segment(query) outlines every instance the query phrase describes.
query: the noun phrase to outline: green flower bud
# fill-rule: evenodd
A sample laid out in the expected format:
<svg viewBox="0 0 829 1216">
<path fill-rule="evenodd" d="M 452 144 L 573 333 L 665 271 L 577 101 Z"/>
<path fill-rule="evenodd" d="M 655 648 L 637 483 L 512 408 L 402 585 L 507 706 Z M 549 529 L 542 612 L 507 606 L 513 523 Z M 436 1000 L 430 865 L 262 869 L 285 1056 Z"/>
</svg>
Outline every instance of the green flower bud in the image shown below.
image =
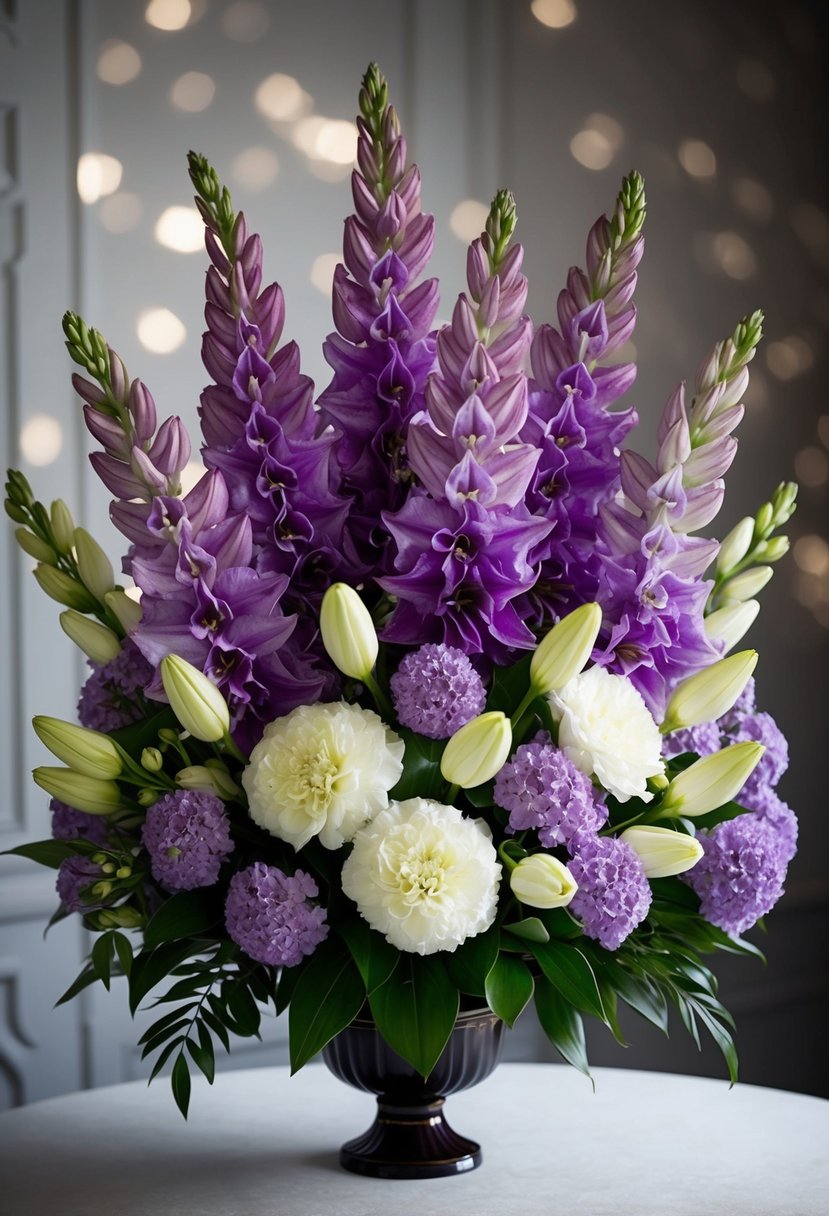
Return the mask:
<svg viewBox="0 0 829 1216">
<path fill-rule="evenodd" d="M 143 807 L 147 808 L 153 805 L 158 799 L 160 795 L 157 789 L 147 787 L 140 790 L 137 795 L 137 802 Z"/>
<path fill-rule="evenodd" d="M 125 631 L 129 633 L 139 624 L 142 618 L 141 604 L 119 588 L 106 593 L 104 597 L 104 603 L 114 614 Z"/>
<path fill-rule="evenodd" d="M 772 504 L 767 502 L 762 505 L 759 509 L 756 516 L 756 528 L 758 535 L 762 536 L 767 533 L 773 527 L 774 519 L 774 510 Z"/>
<path fill-rule="evenodd" d="M 702 845 L 695 837 L 667 828 L 642 824 L 627 829 L 620 834 L 619 839 L 632 847 L 639 857 L 647 878 L 659 878 L 680 874 L 692 868 L 703 855 Z"/>
<path fill-rule="evenodd" d="M 588 603 L 582 605 L 560 620 L 546 635 L 539 644 L 532 657 L 530 667 L 530 678 L 533 689 L 539 694 L 546 695 L 564 686 L 569 680 L 582 671 L 589 658 L 602 623 L 602 611 L 597 603 Z"/>
<path fill-rule="evenodd" d="M 29 519 L 28 513 L 16 503 L 7 497 L 4 501 L 5 512 L 12 521 L 19 524 L 27 524 Z"/>
<path fill-rule="evenodd" d="M 541 909 L 563 907 L 570 903 L 578 888 L 575 879 L 567 867 L 550 853 L 535 853 L 520 860 L 510 873 L 509 879 L 512 892 L 522 904 Z"/>
<path fill-rule="evenodd" d="M 752 599 L 769 581 L 773 574 L 772 566 L 762 565 L 750 568 L 729 580 L 725 588 L 725 595 L 728 601 L 742 602 Z"/>
<path fill-rule="evenodd" d="M 746 650 L 722 659 L 678 684 L 669 702 L 661 729 L 665 733 L 717 719 L 733 706 L 745 687 L 757 664 L 758 654 L 753 650 Z"/>
<path fill-rule="evenodd" d="M 41 766 L 33 770 L 33 778 L 36 784 L 52 796 L 74 808 L 92 814 L 106 815 L 120 809 L 123 805 L 118 785 L 113 781 L 100 779 L 65 768 Z"/>
<path fill-rule="evenodd" d="M 67 636 L 93 661 L 102 665 L 112 660 L 120 653 L 121 642 L 114 632 L 102 623 L 85 616 L 73 609 L 66 609 L 59 617 L 61 627 Z"/>
<path fill-rule="evenodd" d="M 721 643 L 723 647 L 723 654 L 727 654 L 744 636 L 754 622 L 760 610 L 760 603 L 754 599 L 743 602 L 728 603 L 705 618 L 704 627 L 706 636 L 714 643 Z"/>
<path fill-rule="evenodd" d="M 116 878 L 123 880 L 130 878 L 132 875 L 132 866 L 124 865 L 117 869 L 116 874 Z"/>
<path fill-rule="evenodd" d="M 146 770 L 150 772 L 160 772 L 163 766 L 163 756 L 159 749 L 154 747 L 147 747 L 143 749 L 141 756 L 141 766 Z"/>
<path fill-rule="evenodd" d="M 191 766 L 181 769 L 176 775 L 176 783 L 183 789 L 212 793 L 224 800 L 230 800 L 241 793 L 241 789 L 225 770 L 217 767 L 209 766 Z"/>
<path fill-rule="evenodd" d="M 165 692 L 179 722 L 194 737 L 206 742 L 218 742 L 229 733 L 230 721 L 228 706 L 218 688 L 199 670 L 179 656 L 170 654 L 161 660 L 160 673 Z"/>
<path fill-rule="evenodd" d="M 789 550 L 790 544 L 788 537 L 784 536 L 774 536 L 758 548 L 756 555 L 758 559 L 762 559 L 767 562 L 775 562 L 782 558 Z"/>
<path fill-rule="evenodd" d="M 142 927 L 145 922 L 144 916 L 136 909 L 127 905 L 123 905 L 117 908 L 103 910 L 100 914 L 101 919 L 106 915 L 108 927 L 117 927 L 131 929 Z"/>
<path fill-rule="evenodd" d="M 63 555 L 67 555 L 71 552 L 74 542 L 75 525 L 70 512 L 63 500 L 59 499 L 52 502 L 50 510 L 50 520 L 53 537 L 59 552 Z"/>
<path fill-rule="evenodd" d="M 96 897 L 103 899 L 108 897 L 111 893 L 114 885 L 109 881 L 104 880 L 95 883 L 91 889 L 91 894 Z"/>
<path fill-rule="evenodd" d="M 441 760 L 441 772 L 446 781 L 465 789 L 473 788 L 489 780 L 502 768 L 509 754 L 512 742 L 512 731 L 509 719 L 500 711 L 490 711 L 474 718 L 458 730 L 448 741 Z"/>
<path fill-rule="evenodd" d="M 102 602 L 106 593 L 114 588 L 114 575 L 112 566 L 103 549 L 85 529 L 77 527 L 74 534 L 74 545 L 79 573 L 84 584 L 98 602 Z"/>
<path fill-rule="evenodd" d="M 48 596 L 57 602 L 81 612 L 92 612 L 98 607 L 97 602 L 82 584 L 67 574 L 49 565 L 41 564 L 36 566 L 33 573 L 41 588 Z"/>
<path fill-rule="evenodd" d="M 765 751 L 764 745 L 752 741 L 735 744 L 703 757 L 673 778 L 660 805 L 657 818 L 681 816 L 696 817 L 717 809 L 733 799 L 738 794 Z"/>
<path fill-rule="evenodd" d="M 378 640 L 371 616 L 357 592 L 344 583 L 337 583 L 329 587 L 323 598 L 320 613 L 320 629 L 324 646 L 331 659 L 340 671 L 354 679 L 366 680 L 372 673 L 378 654 Z"/>
<path fill-rule="evenodd" d="M 52 546 L 25 527 L 15 528 L 15 537 L 19 547 L 28 555 L 37 561 L 42 562 L 49 566 L 54 566 L 57 562 L 57 555 Z"/>
<path fill-rule="evenodd" d="M 717 572 L 726 573 L 740 562 L 748 553 L 754 533 L 755 523 L 754 518 L 746 517 L 739 522 L 728 534 L 721 544 L 717 558 L 716 565 Z"/>
<path fill-rule="evenodd" d="M 108 735 L 48 716 L 38 715 L 33 718 L 33 726 L 39 738 L 49 750 L 75 772 L 91 777 L 106 780 L 118 777 L 123 771 L 123 761 L 118 748 Z"/>
</svg>

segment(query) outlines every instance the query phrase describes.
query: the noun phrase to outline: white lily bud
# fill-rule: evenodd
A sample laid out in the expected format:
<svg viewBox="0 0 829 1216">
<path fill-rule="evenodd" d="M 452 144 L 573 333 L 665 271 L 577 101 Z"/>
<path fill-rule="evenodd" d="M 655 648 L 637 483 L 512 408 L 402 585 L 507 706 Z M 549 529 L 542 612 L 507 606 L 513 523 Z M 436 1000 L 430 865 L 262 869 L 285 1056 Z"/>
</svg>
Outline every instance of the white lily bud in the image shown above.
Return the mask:
<svg viewBox="0 0 829 1216">
<path fill-rule="evenodd" d="M 189 766 L 180 770 L 176 775 L 176 782 L 182 789 L 212 793 L 224 800 L 229 800 L 241 793 L 241 789 L 233 780 L 228 772 L 222 768 L 203 766 Z"/>
<path fill-rule="evenodd" d="M 618 838 L 632 847 L 639 857 L 647 878 L 658 878 L 677 875 L 691 869 L 703 855 L 702 845 L 695 837 L 667 828 L 644 824 L 625 829 Z"/>
<path fill-rule="evenodd" d="M 66 504 L 61 498 L 52 502 L 50 510 L 50 521 L 53 537 L 60 553 L 66 555 L 70 553 L 74 543 L 75 525 L 71 514 Z"/>
<path fill-rule="evenodd" d="M 30 557 L 49 566 L 54 566 L 57 562 L 57 555 L 52 546 L 25 527 L 15 528 L 15 536 L 18 546 Z"/>
<path fill-rule="evenodd" d="M 228 706 L 220 690 L 199 670 L 179 656 L 170 654 L 161 660 L 160 673 L 165 692 L 179 722 L 194 737 L 206 742 L 217 742 L 229 734 L 230 722 Z"/>
<path fill-rule="evenodd" d="M 520 860 L 510 873 L 509 879 L 512 892 L 522 904 L 541 909 L 563 907 L 570 903 L 578 888 L 575 879 L 567 867 L 551 853 L 536 853 Z"/>
<path fill-rule="evenodd" d="M 64 572 L 50 565 L 40 564 L 33 569 L 34 576 L 43 591 L 51 598 L 57 602 L 80 612 L 93 612 L 98 607 L 97 602 L 83 584 Z"/>
<path fill-rule="evenodd" d="M 102 665 L 108 663 L 120 653 L 121 643 L 116 634 L 106 626 L 72 609 L 67 609 L 59 615 L 60 626 L 67 636 L 94 662 Z"/>
<path fill-rule="evenodd" d="M 83 583 L 98 601 L 103 602 L 104 595 L 114 587 L 114 575 L 112 566 L 103 549 L 85 529 L 77 527 L 74 534 L 74 543 L 78 569 Z"/>
<path fill-rule="evenodd" d="M 743 638 L 754 622 L 760 611 L 759 600 L 749 600 L 744 602 L 729 603 L 709 615 L 704 621 L 704 631 L 710 641 L 722 644 L 724 656 Z"/>
<path fill-rule="evenodd" d="M 766 747 L 754 741 L 746 741 L 729 746 L 696 761 L 672 780 L 659 807 L 658 817 L 696 817 L 717 809 L 733 799 L 739 792 L 764 753 Z"/>
<path fill-rule="evenodd" d="M 724 590 L 726 598 L 730 601 L 742 602 L 752 599 L 769 581 L 773 575 L 773 567 L 766 565 L 751 567 L 727 582 Z"/>
<path fill-rule="evenodd" d="M 512 743 L 512 731 L 509 719 L 501 711 L 490 711 L 474 718 L 463 726 L 449 739 L 441 759 L 441 772 L 446 781 L 465 789 L 473 788 L 489 780 L 502 768 L 509 754 Z"/>
<path fill-rule="evenodd" d="M 602 622 L 601 608 L 595 603 L 588 603 L 580 606 L 563 618 L 553 626 L 539 644 L 532 657 L 530 667 L 531 684 L 538 694 L 546 695 L 561 688 L 572 678 L 581 672 L 589 658 Z"/>
<path fill-rule="evenodd" d="M 757 664 L 758 654 L 753 650 L 746 650 L 718 661 L 680 683 L 671 696 L 661 728 L 662 733 L 669 733 L 679 728 L 688 727 L 715 720 L 732 707 L 744 689 Z"/>
<path fill-rule="evenodd" d="M 38 715 L 33 718 L 33 726 L 39 738 L 50 751 L 77 773 L 104 780 L 108 780 L 119 776 L 123 770 L 123 760 L 116 745 L 108 735 L 48 716 Z"/>
<path fill-rule="evenodd" d="M 42 766 L 33 770 L 33 778 L 36 784 L 53 797 L 76 809 L 91 814 L 107 815 L 122 808 L 122 802 L 120 792 L 115 781 L 98 779 L 66 768 Z"/>
<path fill-rule="evenodd" d="M 104 597 L 104 603 L 114 614 L 125 631 L 129 633 L 139 624 L 142 618 L 142 609 L 140 603 L 122 590 L 116 589 L 106 593 Z"/>
<path fill-rule="evenodd" d="M 761 546 L 757 549 L 757 557 L 763 559 L 768 562 L 774 562 L 780 559 L 788 552 L 790 545 L 788 537 L 784 536 L 773 536 Z"/>
<path fill-rule="evenodd" d="M 378 640 L 371 616 L 357 592 L 344 583 L 337 583 L 328 588 L 323 598 L 320 613 L 320 629 L 325 649 L 338 669 L 351 678 L 363 680 L 370 676 L 378 655 Z"/>
<path fill-rule="evenodd" d="M 716 563 L 717 572 L 725 573 L 739 563 L 747 554 L 754 534 L 755 520 L 751 517 L 746 517 L 739 522 L 728 534 L 721 544 Z"/>
</svg>

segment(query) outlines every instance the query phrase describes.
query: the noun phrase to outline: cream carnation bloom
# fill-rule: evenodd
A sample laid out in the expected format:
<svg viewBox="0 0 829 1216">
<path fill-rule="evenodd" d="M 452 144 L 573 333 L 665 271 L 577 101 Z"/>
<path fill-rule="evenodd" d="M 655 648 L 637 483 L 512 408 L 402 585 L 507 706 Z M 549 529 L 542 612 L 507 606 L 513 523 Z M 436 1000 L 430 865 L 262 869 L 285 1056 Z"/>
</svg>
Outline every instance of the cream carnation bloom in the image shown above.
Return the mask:
<svg viewBox="0 0 829 1216">
<path fill-rule="evenodd" d="M 647 778 L 663 773 L 660 732 L 639 692 L 626 677 L 609 673 L 604 667 L 594 666 L 573 678 L 549 698 L 553 714 L 559 721 L 558 745 L 581 772 L 595 776 L 603 787 L 622 803 L 635 796 L 647 802 L 654 796 L 646 788 Z"/>
<path fill-rule="evenodd" d="M 424 955 L 442 950 L 451 952 L 467 938 L 487 930 L 496 916 L 501 867 L 487 827 L 481 820 L 464 818 L 459 810 L 419 796 L 399 803 L 393 802 L 355 835 L 352 851 L 342 870 L 342 886 L 368 924 L 399 950 Z"/>
<path fill-rule="evenodd" d="M 252 819 L 265 830 L 300 849 L 315 835 L 327 849 L 336 849 L 352 838 L 357 829 L 388 805 L 388 792 L 400 779 L 405 744 L 373 711 L 343 702 L 302 705 L 267 726 L 242 775 Z"/>
</svg>

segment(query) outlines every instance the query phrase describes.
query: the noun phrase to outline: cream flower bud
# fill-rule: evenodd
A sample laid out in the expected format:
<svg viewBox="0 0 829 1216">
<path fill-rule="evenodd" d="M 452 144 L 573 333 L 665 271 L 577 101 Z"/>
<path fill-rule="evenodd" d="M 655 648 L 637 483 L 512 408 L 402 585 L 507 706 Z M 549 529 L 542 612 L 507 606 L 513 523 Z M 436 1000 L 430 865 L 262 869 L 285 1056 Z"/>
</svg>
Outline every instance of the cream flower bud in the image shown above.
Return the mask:
<svg viewBox="0 0 829 1216">
<path fill-rule="evenodd" d="M 532 657 L 530 667 L 530 678 L 532 686 L 539 694 L 548 694 L 562 687 L 583 669 L 589 658 L 601 625 L 602 613 L 598 603 L 588 603 L 582 605 L 560 620 L 546 635 L 539 644 Z"/>
<path fill-rule="evenodd" d="M 658 817 L 680 816 L 695 817 L 716 809 L 730 801 L 738 794 L 765 751 L 765 747 L 754 740 L 735 744 L 703 757 L 691 765 L 672 780 L 659 807 Z"/>
<path fill-rule="evenodd" d="M 60 553 L 66 555 L 70 553 L 74 543 L 75 525 L 71 513 L 63 500 L 59 499 L 52 502 L 50 510 L 50 521 L 53 537 Z"/>
<path fill-rule="evenodd" d="M 692 868 L 703 855 L 702 845 L 695 837 L 667 828 L 644 824 L 628 828 L 618 838 L 632 847 L 639 857 L 647 878 L 661 878 L 680 874 Z"/>
<path fill-rule="evenodd" d="M 336 583 L 329 588 L 323 597 L 320 614 L 320 628 L 324 646 L 331 659 L 342 673 L 355 679 L 365 680 L 371 673 L 378 655 L 378 640 L 371 616 L 357 592 L 344 583 Z"/>
<path fill-rule="evenodd" d="M 729 603 L 709 615 L 704 621 L 704 631 L 709 640 L 722 645 L 723 654 L 727 654 L 742 638 L 748 631 L 758 615 L 760 610 L 759 600 L 749 600 L 744 602 Z"/>
<path fill-rule="evenodd" d="M 512 731 L 509 719 L 500 711 L 490 711 L 474 718 L 459 729 L 448 741 L 441 760 L 441 772 L 446 781 L 465 789 L 473 788 L 489 780 L 502 768 L 509 754 L 512 743 Z"/>
<path fill-rule="evenodd" d="M 669 701 L 661 728 L 662 733 L 668 733 L 679 728 L 690 727 L 717 719 L 732 707 L 744 689 L 757 664 L 758 654 L 753 650 L 746 650 L 722 659 L 685 680 L 678 685 Z"/>
<path fill-rule="evenodd" d="M 150 772 L 160 772 L 163 766 L 163 757 L 161 751 L 155 747 L 146 747 L 142 750 L 141 759 L 141 766 L 146 770 Z"/>
<path fill-rule="evenodd" d="M 512 892 L 522 904 L 541 909 L 564 907 L 571 901 L 577 890 L 577 884 L 570 871 L 560 860 L 548 853 L 536 853 L 520 860 L 510 874 L 509 879 Z"/>
<path fill-rule="evenodd" d="M 106 780 L 119 776 L 123 770 L 123 761 L 117 746 L 108 735 L 48 716 L 38 715 L 33 718 L 33 726 L 39 738 L 50 751 L 74 771 L 95 778 Z"/>
<path fill-rule="evenodd" d="M 769 581 L 773 574 L 772 566 L 762 565 L 750 568 L 728 581 L 724 591 L 728 600 L 739 601 L 746 601 L 752 599 Z"/>
<path fill-rule="evenodd" d="M 57 555 L 52 546 L 25 527 L 20 527 L 15 530 L 15 537 L 19 547 L 29 556 L 40 562 L 53 567 L 57 561 Z"/>
<path fill-rule="evenodd" d="M 212 793 L 225 800 L 231 799 L 242 792 L 240 788 L 225 769 L 203 766 L 189 766 L 180 770 L 176 775 L 176 782 L 180 788 L 196 791 Z"/>
<path fill-rule="evenodd" d="M 117 785 L 114 781 L 98 779 L 66 768 L 42 766 L 33 770 L 33 778 L 36 784 L 52 796 L 74 808 L 92 814 L 106 815 L 122 808 L 121 796 Z"/>
<path fill-rule="evenodd" d="M 127 633 L 131 632 L 140 622 L 142 618 L 142 609 L 140 603 L 119 588 L 108 592 L 104 597 L 104 603 L 113 613 Z"/>
<path fill-rule="evenodd" d="M 120 653 L 121 646 L 119 638 L 111 629 L 97 621 L 91 619 L 72 609 L 66 609 L 59 617 L 61 627 L 67 636 L 94 662 L 102 665 L 111 661 Z"/>
<path fill-rule="evenodd" d="M 194 737 L 206 742 L 217 742 L 229 734 L 230 722 L 228 706 L 219 689 L 200 671 L 181 657 L 171 654 L 161 660 L 160 671 L 163 686 L 178 721 Z"/>
<path fill-rule="evenodd" d="M 768 562 L 774 562 L 780 559 L 788 552 L 790 545 L 788 537 L 784 536 L 773 536 L 761 546 L 757 549 L 757 557 L 762 558 Z"/>
<path fill-rule="evenodd" d="M 102 602 L 104 595 L 114 587 L 114 575 L 112 566 L 103 549 L 85 529 L 77 527 L 74 534 L 74 544 L 78 568 L 82 582 L 96 599 Z"/>
<path fill-rule="evenodd" d="M 55 601 L 80 612 L 92 612 L 98 607 L 97 602 L 84 585 L 64 572 L 46 564 L 38 564 L 34 570 L 34 576 L 43 591 Z"/>
<path fill-rule="evenodd" d="M 716 563 L 717 572 L 725 573 L 739 563 L 747 554 L 754 534 L 755 520 L 751 517 L 745 517 L 729 533 L 721 543 Z"/>
</svg>

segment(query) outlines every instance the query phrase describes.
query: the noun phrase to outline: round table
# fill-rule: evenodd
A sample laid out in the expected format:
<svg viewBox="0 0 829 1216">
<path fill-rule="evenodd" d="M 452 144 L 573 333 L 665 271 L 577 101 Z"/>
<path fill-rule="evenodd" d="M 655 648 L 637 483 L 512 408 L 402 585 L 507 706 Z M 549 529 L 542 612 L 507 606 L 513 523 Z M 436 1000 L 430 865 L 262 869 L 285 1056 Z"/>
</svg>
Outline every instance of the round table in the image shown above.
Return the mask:
<svg viewBox="0 0 829 1216">
<path fill-rule="evenodd" d="M 218 1074 L 213 1091 L 195 1081 L 189 1122 L 184 1123 L 174 1106 L 167 1082 L 125 1084 L 49 1100 L 0 1115 L 1 1206 L 5 1216 L 277 1216 L 463 1215 L 500 1216 L 823 1216 L 829 1211 L 829 1102 L 813 1097 L 714 1080 L 618 1069 L 595 1069 L 596 1092 L 585 1078 L 563 1065 L 504 1064 L 482 1085 L 448 1099 L 447 1115 L 454 1128 L 482 1142 L 483 1166 L 471 1174 L 414 1182 L 367 1179 L 341 1171 L 336 1161 L 340 1142 L 367 1128 L 374 1114 L 374 1098 L 341 1084 L 323 1066 L 311 1065 L 292 1079 L 283 1067 Z"/>
</svg>

